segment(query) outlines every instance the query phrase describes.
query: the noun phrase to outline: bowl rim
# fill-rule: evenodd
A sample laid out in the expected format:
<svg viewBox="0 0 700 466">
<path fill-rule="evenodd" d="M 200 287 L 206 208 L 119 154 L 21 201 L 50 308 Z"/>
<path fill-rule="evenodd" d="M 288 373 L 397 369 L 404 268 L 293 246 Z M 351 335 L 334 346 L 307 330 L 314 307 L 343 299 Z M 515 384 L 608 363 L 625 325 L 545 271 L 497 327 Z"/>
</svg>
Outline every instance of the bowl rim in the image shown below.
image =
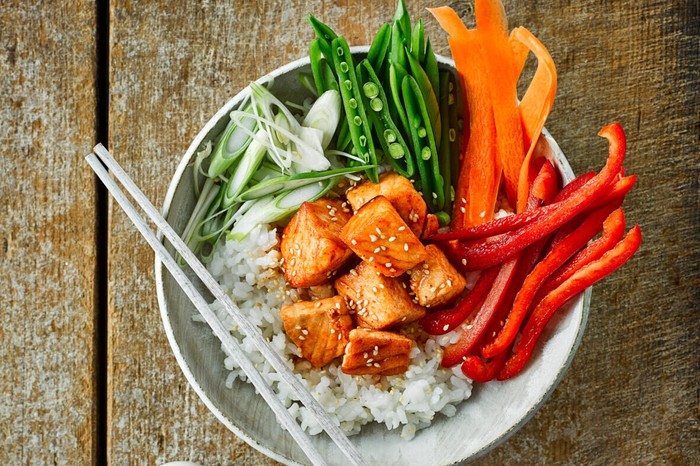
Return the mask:
<svg viewBox="0 0 700 466">
<path fill-rule="evenodd" d="M 257 441 L 233 420 L 226 416 L 209 397 L 198 381 L 187 362 L 176 338 L 169 316 L 169 310 L 165 296 L 164 281 L 165 266 L 156 255 L 155 262 L 155 276 L 157 297 L 161 318 L 167 338 L 177 362 L 188 382 L 203 403 L 229 430 L 256 450 L 281 463 L 291 465 L 303 466 L 294 460 L 278 453 Z M 590 286 L 583 294 L 581 318 L 577 325 L 577 332 L 569 352 L 548 388 L 523 416 L 495 439 L 478 450 L 468 457 L 463 458 L 454 464 L 473 461 L 483 456 L 506 441 L 527 423 L 550 397 L 565 375 L 581 343 L 588 318 L 592 291 Z M 250 87 L 246 86 L 229 100 L 211 117 L 194 138 L 180 161 L 168 187 L 161 211 L 162 217 L 167 218 L 178 186 L 192 158 L 203 143 L 205 138 L 221 119 L 230 113 L 250 92 Z M 573 178 L 574 174 L 568 161 L 558 145 L 547 129 L 543 128 L 542 135 L 547 141 L 561 171 Z M 287 63 L 266 74 L 273 78 L 310 64 L 310 58 L 306 56 Z M 438 63 L 455 68 L 454 60 L 440 55 L 436 55 Z M 369 46 L 350 46 L 351 54 L 367 53 Z M 164 241 L 162 234 L 158 232 L 159 241 Z"/>
</svg>

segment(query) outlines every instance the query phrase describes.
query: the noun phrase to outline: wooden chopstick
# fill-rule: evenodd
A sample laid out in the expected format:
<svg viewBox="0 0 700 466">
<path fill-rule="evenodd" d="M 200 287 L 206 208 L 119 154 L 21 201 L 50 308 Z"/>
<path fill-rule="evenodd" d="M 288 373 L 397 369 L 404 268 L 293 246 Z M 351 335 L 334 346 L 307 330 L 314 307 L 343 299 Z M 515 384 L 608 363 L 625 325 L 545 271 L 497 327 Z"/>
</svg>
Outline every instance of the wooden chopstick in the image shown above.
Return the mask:
<svg viewBox="0 0 700 466">
<path fill-rule="evenodd" d="M 259 392 L 277 415 L 281 423 L 290 433 L 314 464 L 326 464 L 323 459 L 294 419 L 244 354 L 238 345 L 211 310 L 194 286 L 121 190 L 97 159 L 102 161 L 180 255 L 231 316 L 244 334 L 249 337 L 273 368 L 288 385 L 352 464 L 360 466 L 368 465 L 354 445 L 333 421 L 328 414 L 296 377 L 262 335 L 257 327 L 253 325 L 233 302 L 207 270 L 137 186 L 102 145 L 98 144 L 86 159 L 95 172 L 115 198 L 170 272 L 180 285 L 229 352 L 237 358 L 241 367 Z"/>
</svg>

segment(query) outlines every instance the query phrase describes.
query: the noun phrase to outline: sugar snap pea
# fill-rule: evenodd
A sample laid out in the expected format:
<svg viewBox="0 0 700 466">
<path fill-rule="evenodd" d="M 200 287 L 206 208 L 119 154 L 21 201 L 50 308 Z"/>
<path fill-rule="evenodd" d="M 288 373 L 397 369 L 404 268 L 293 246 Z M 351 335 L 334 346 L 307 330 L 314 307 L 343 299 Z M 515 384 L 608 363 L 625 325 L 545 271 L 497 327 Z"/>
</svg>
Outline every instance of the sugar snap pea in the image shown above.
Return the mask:
<svg viewBox="0 0 700 466">
<path fill-rule="evenodd" d="M 339 91 L 339 87 L 338 83 L 335 78 L 334 74 L 331 67 L 325 59 L 322 65 L 322 76 L 324 83 L 324 87 L 326 91 L 331 89 Z"/>
<path fill-rule="evenodd" d="M 385 83 L 385 92 L 392 97 L 393 103 L 390 107 L 390 112 L 395 121 L 399 121 L 404 131 L 408 132 L 407 122 L 401 99 L 401 84 L 407 73 L 408 64 L 405 51 L 406 43 L 405 36 L 401 24 L 399 20 L 394 20 L 392 24 L 388 61 L 389 65 L 387 72 L 388 89 Z"/>
<path fill-rule="evenodd" d="M 390 62 L 405 69 L 408 69 L 408 63 L 406 57 L 406 46 L 411 44 L 407 40 L 405 35 L 402 31 L 400 23 L 397 20 L 392 25 L 389 52 L 389 58 Z"/>
<path fill-rule="evenodd" d="M 343 37 L 336 37 L 331 43 L 331 48 L 333 52 L 333 59 L 334 69 L 338 77 L 339 85 L 352 142 L 360 158 L 367 164 L 375 166 L 367 169 L 367 175 L 371 181 L 378 182 L 377 162 L 371 130 L 362 99 L 362 92 L 358 84 L 352 57 L 347 43 Z"/>
<path fill-rule="evenodd" d="M 375 71 L 380 73 L 389 49 L 391 38 L 391 27 L 390 23 L 385 23 L 380 28 L 374 38 L 368 52 L 367 58 Z"/>
<path fill-rule="evenodd" d="M 418 84 L 413 76 L 407 75 L 404 79 L 401 86 L 404 101 L 409 122 L 409 129 L 416 153 L 417 164 L 421 180 L 421 185 L 424 199 L 434 212 L 442 210 L 444 203 L 444 182 L 440 172 L 439 159 L 429 115 Z"/>
<path fill-rule="evenodd" d="M 319 47 L 326 60 L 332 61 L 332 56 L 331 43 L 333 39 L 337 37 L 337 34 L 328 26 L 310 14 L 307 18 L 315 32 L 316 32 L 319 40 Z"/>
<path fill-rule="evenodd" d="M 308 19 L 312 27 L 320 38 L 329 44 L 338 36 L 331 28 L 324 23 L 319 20 L 312 15 L 308 15 Z"/>
<path fill-rule="evenodd" d="M 440 111 L 435 92 L 426 73 L 423 69 L 419 61 L 411 54 L 407 54 L 407 59 L 410 66 L 410 73 L 416 82 L 423 98 L 434 133 L 433 134 L 436 142 L 436 146 L 440 146 L 441 130 Z"/>
<path fill-rule="evenodd" d="M 449 127 L 448 136 L 450 143 L 450 154 L 451 170 L 456 176 L 459 172 L 460 154 L 460 145 L 462 142 L 460 135 L 464 134 L 464 103 L 460 78 L 451 73 L 451 80 L 448 84 L 448 101 Z"/>
<path fill-rule="evenodd" d="M 320 95 L 327 90 L 323 74 L 323 63 L 324 63 L 320 46 L 320 39 L 317 38 L 311 41 L 309 45 L 309 55 L 311 68 L 316 88 L 317 95 Z"/>
<path fill-rule="evenodd" d="M 330 42 L 326 41 L 325 36 L 336 35 L 329 27 L 322 23 L 312 16 L 308 19 L 319 36 L 311 42 L 309 49 L 309 54 L 312 71 L 318 94 L 320 95 L 327 90 L 332 89 L 340 91 L 332 69 L 328 62 L 329 59 L 332 60 L 330 49 Z M 339 126 L 340 130 L 336 145 L 339 150 L 344 150 L 350 142 L 347 119 L 342 118 Z M 325 46 L 326 52 L 322 52 Z M 325 61 L 322 56 L 326 57 Z"/>
<path fill-rule="evenodd" d="M 398 24 L 400 28 L 402 33 L 402 37 L 406 40 L 407 43 L 411 44 L 411 22 L 409 14 L 405 4 L 404 0 L 399 0 L 397 4 L 397 8 L 395 12 L 394 18 L 394 22 Z"/>
<path fill-rule="evenodd" d="M 404 78 L 407 74 L 406 70 L 399 64 L 390 61 L 389 74 L 390 93 L 393 101 L 393 108 L 401 123 L 403 130 L 407 133 L 409 130 L 409 125 L 403 103 L 401 97 L 401 84 Z"/>
<path fill-rule="evenodd" d="M 423 22 L 420 18 L 415 25 L 412 32 L 411 37 L 411 49 L 410 51 L 413 57 L 417 59 L 419 63 L 423 63 L 425 51 L 424 44 L 424 31 Z"/>
<path fill-rule="evenodd" d="M 425 56 L 423 62 L 423 67 L 429 79 L 434 91 L 436 95 L 440 95 L 441 90 L 439 87 L 439 74 L 437 60 L 431 45 L 430 39 L 428 37 L 427 42 Z"/>
<path fill-rule="evenodd" d="M 415 165 L 412 154 L 389 113 L 389 104 L 381 84 L 370 62 L 367 58 L 357 65 L 357 74 L 358 80 L 362 86 L 362 96 L 366 111 L 387 160 L 398 173 L 406 177 L 412 177 L 415 171 Z"/>
<path fill-rule="evenodd" d="M 439 100 L 441 119 L 443 123 L 441 129 L 441 143 L 438 149 L 440 171 L 443 177 L 445 202 L 443 207 L 446 212 L 451 212 L 452 194 L 451 149 L 451 144 L 449 136 L 450 127 L 449 124 L 449 85 L 452 74 L 447 71 L 443 71 L 440 75 L 440 102 Z"/>
</svg>

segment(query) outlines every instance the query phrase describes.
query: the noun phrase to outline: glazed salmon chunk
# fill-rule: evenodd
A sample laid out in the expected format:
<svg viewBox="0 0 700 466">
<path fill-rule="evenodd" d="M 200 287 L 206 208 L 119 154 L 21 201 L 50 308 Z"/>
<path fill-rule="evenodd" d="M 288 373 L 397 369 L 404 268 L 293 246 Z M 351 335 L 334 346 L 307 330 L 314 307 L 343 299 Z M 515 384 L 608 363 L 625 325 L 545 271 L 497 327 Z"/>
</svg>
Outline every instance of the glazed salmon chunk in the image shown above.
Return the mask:
<svg viewBox="0 0 700 466">
<path fill-rule="evenodd" d="M 426 260 L 409 271 L 410 275 L 410 288 L 414 292 L 419 304 L 426 307 L 436 307 L 449 303 L 460 295 L 466 287 L 466 280 L 450 263 L 444 253 L 435 245 L 426 245 L 427 256 Z"/>
<path fill-rule="evenodd" d="M 397 212 L 387 198 L 383 196 L 377 196 L 360 208 L 350 219 L 341 230 L 340 235 L 341 240 L 347 245 L 363 260 L 369 262 L 384 275 L 397 277 L 427 258 L 425 248 L 417 237 L 408 227 L 406 223 Z"/>
<path fill-rule="evenodd" d="M 350 218 L 351 213 L 336 200 L 321 199 L 316 201 L 304 203 L 292 218 L 283 233 L 280 247 L 283 260 L 282 262 L 286 280 L 295 288 L 321 285 L 330 281 L 338 269 L 344 265 L 352 256 L 352 252 L 339 238 L 340 231 Z"/>
<path fill-rule="evenodd" d="M 348 273 L 337 279 L 335 285 L 339 294 L 345 298 L 348 306 L 353 313 L 358 326 L 367 328 L 382 329 L 396 325 L 412 322 L 421 318 L 425 315 L 425 309 L 414 302 L 403 279 L 388 277 L 381 274 L 371 265 L 366 262 L 362 262 Z"/>
<path fill-rule="evenodd" d="M 390 332 L 358 328 L 350 331 L 350 342 L 345 349 L 341 370 L 345 373 L 351 375 L 395 375 L 403 373 L 408 369 L 409 357 L 413 343 L 411 339 L 402 335 Z"/>
<path fill-rule="evenodd" d="M 421 239 L 425 239 L 438 232 L 439 224 L 437 216 L 433 214 L 428 214 L 426 217 L 425 223 L 423 231 L 421 235 Z"/>
<path fill-rule="evenodd" d="M 349 343 L 349 334 L 354 325 L 345 302 L 341 296 L 314 301 L 303 301 L 283 306 L 281 310 L 281 316 L 286 333 L 301 351 L 303 357 L 316 367 L 321 367 L 344 353 L 345 346 Z"/>
<path fill-rule="evenodd" d="M 383 196 L 389 200 L 399 214 L 416 236 L 420 236 L 423 230 L 427 212 L 427 207 L 422 197 L 416 190 L 410 180 L 394 172 L 389 172 L 381 176 L 378 184 L 368 181 L 348 191 L 346 196 L 355 213 L 365 204 L 377 196 Z"/>
</svg>

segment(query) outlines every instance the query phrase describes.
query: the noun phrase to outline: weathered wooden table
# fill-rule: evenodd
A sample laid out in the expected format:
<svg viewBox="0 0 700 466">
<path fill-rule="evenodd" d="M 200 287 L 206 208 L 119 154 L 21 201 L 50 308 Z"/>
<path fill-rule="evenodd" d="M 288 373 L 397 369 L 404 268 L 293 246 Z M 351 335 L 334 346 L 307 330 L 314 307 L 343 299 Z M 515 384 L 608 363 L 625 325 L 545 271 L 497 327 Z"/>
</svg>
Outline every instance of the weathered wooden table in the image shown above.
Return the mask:
<svg viewBox="0 0 700 466">
<path fill-rule="evenodd" d="M 118 207 L 111 203 L 82 158 L 98 140 L 106 143 L 155 203 L 160 203 L 177 163 L 202 124 L 228 99 L 251 80 L 305 53 L 313 32 L 303 19 L 311 11 L 357 44 L 367 44 L 378 26 L 393 15 L 394 1 L 326 2 L 269 0 L 238 2 L 185 2 L 114 0 L 47 2 L 9 0 L 0 4 L 0 262 L 0 464 L 155 464 L 178 459 L 210 464 L 272 464 L 218 423 L 190 389 L 170 351 L 158 316 L 153 274 L 153 255 Z M 478 464 L 696 464 L 700 456 L 699 415 L 700 219 L 699 215 L 700 19 L 697 1 L 505 2 L 511 26 L 526 25 L 548 46 L 558 66 L 559 88 L 554 110 L 547 124 L 577 173 L 598 168 L 604 158 L 595 135 L 601 126 L 616 119 L 625 126 L 629 140 L 626 169 L 640 178 L 626 202 L 627 218 L 642 225 L 645 241 L 636 258 L 594 290 L 591 312 L 583 343 L 565 379 L 539 413 L 509 441 L 480 460 Z M 409 0 L 410 12 L 424 19 L 439 53 L 449 54 L 445 37 L 424 8 L 441 2 Z M 451 3 L 465 18 L 470 7 L 461 0 Z"/>
</svg>

